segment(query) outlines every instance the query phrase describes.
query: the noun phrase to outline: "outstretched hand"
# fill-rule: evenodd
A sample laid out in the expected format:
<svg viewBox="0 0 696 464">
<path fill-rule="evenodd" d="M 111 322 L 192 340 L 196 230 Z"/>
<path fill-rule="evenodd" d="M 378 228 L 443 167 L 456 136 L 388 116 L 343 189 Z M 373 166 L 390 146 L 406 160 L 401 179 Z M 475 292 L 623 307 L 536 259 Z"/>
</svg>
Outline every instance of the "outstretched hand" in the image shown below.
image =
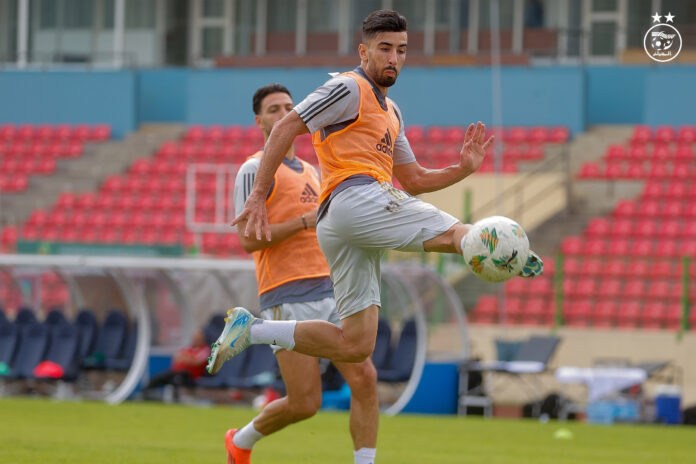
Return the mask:
<svg viewBox="0 0 696 464">
<path fill-rule="evenodd" d="M 257 196 L 253 192 L 246 201 L 245 206 L 241 214 L 232 221 L 231 225 L 234 226 L 242 221 L 246 221 L 246 226 L 244 232 L 244 237 L 249 237 L 250 231 L 254 231 L 257 240 L 262 240 L 262 237 L 265 237 L 267 241 L 271 241 L 271 233 L 268 221 L 265 198 Z"/>
<path fill-rule="evenodd" d="M 460 166 L 468 171 L 473 173 L 479 168 L 483 161 L 487 150 L 492 144 L 494 140 L 494 135 L 485 140 L 485 125 L 479 121 L 476 125 L 470 124 L 465 134 L 464 144 L 460 153 Z"/>
</svg>

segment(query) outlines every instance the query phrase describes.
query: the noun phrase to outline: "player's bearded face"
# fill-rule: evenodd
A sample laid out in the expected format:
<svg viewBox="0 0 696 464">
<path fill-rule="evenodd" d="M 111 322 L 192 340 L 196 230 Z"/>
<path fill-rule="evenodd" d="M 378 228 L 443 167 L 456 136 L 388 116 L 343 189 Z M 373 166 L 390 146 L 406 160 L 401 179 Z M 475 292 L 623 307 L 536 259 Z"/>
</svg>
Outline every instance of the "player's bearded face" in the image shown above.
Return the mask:
<svg viewBox="0 0 696 464">
<path fill-rule="evenodd" d="M 384 87 L 389 87 L 394 85 L 406 58 L 406 54 L 407 36 L 406 32 L 385 32 L 380 33 L 371 40 L 368 46 L 367 53 L 368 58 L 367 69 L 371 77 L 377 85 Z"/>
</svg>

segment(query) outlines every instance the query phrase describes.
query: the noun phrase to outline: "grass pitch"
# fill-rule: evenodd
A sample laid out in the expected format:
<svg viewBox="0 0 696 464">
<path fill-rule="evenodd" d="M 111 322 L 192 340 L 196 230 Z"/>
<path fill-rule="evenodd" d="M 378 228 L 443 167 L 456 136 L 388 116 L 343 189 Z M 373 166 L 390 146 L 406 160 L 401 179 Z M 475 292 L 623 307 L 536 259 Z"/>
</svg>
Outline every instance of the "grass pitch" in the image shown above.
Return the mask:
<svg viewBox="0 0 696 464">
<path fill-rule="evenodd" d="M 111 406 L 100 403 L 53 402 L 47 399 L 0 399 L 0 464 L 39 463 L 103 464 L 114 463 L 172 464 L 181 463 L 225 463 L 223 436 L 228 428 L 245 424 L 256 414 L 252 410 L 228 407 L 197 408 L 188 406 L 134 403 Z M 696 455 L 695 430 L 691 428 L 635 425 L 596 426 L 584 424 L 550 422 L 544 425 L 536 421 L 402 415 L 381 418 L 377 462 L 406 464 L 441 463 L 540 464 L 579 463 L 586 464 L 693 463 Z M 347 414 L 321 412 L 316 417 L 288 428 L 260 442 L 255 449 L 252 462 L 257 464 L 352 463 L 352 447 L 349 435 Z M 564 427 L 572 432 L 574 438 L 566 440 L 553 439 L 554 431 Z"/>
</svg>

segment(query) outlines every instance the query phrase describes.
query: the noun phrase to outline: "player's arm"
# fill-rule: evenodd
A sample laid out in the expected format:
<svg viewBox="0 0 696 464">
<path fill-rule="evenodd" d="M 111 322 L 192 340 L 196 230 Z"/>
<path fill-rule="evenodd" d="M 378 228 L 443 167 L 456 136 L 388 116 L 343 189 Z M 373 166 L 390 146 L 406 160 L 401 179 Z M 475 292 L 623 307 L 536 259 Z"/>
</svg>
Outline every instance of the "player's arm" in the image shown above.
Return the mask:
<svg viewBox="0 0 696 464">
<path fill-rule="evenodd" d="M 485 125 L 479 122 L 475 127 L 472 123 L 466 131 L 464 144 L 460 153 L 459 163 L 440 169 L 426 169 L 416 161 L 403 164 L 394 164 L 393 173 L 407 192 L 413 195 L 435 191 L 445 188 L 460 181 L 476 171 L 483 161 L 487 149 L 493 142 L 494 138 L 492 137 L 485 141 Z"/>
<path fill-rule="evenodd" d="M 257 240 L 261 240 L 263 236 L 267 241 L 271 241 L 271 231 L 269 227 L 265 204 L 266 200 L 266 195 L 271 185 L 274 175 L 294 140 L 296 136 L 308 132 L 307 126 L 294 110 L 275 124 L 264 149 L 264 153 L 254 182 L 252 191 L 246 202 L 244 209 L 238 217 L 232 222 L 233 227 L 244 220 L 245 226 L 238 228 L 243 236 L 248 237 L 253 229 Z"/>
<path fill-rule="evenodd" d="M 248 253 L 271 247 L 280 243 L 301 231 L 306 229 L 315 228 L 317 210 L 315 209 L 306 213 L 283 222 L 270 224 L 271 240 L 258 239 L 252 235 L 246 237 L 243 232 L 246 226 L 246 220 L 242 220 L 237 223 L 240 241 L 243 249 Z"/>
</svg>

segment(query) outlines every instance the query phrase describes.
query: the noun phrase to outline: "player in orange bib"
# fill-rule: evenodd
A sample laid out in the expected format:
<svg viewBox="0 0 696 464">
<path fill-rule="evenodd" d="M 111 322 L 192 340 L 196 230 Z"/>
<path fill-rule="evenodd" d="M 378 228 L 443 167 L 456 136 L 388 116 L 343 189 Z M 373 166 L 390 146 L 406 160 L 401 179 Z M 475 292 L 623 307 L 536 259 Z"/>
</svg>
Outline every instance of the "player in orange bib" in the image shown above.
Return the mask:
<svg viewBox="0 0 696 464">
<path fill-rule="evenodd" d="M 296 352 L 341 362 L 362 362 L 370 357 L 375 345 L 380 303 L 380 258 L 384 250 L 462 253 L 462 239 L 471 227 L 411 195 L 439 190 L 461 181 L 479 168 L 493 139 L 486 139 L 484 124 L 471 124 L 466 131 L 458 163 L 441 169 L 425 169 L 418 163 L 405 135 L 402 115 L 397 105 L 387 97 L 387 90 L 395 83 L 405 61 L 408 40 L 406 19 L 396 11 L 378 9 L 363 20 L 363 43 L 359 44 L 360 66 L 349 72 L 334 77 L 307 97 L 274 126 L 244 210 L 235 220 L 243 234 L 270 241 L 274 237 L 268 224 L 266 196 L 278 168 L 296 136 L 310 131 L 321 168 L 322 182 L 316 236 L 329 265 L 341 327 L 322 321 L 265 321 L 255 318 L 242 307 L 231 310 L 224 331 L 213 346 L 208 372 L 216 372 L 224 362 L 253 343 L 274 343 Z M 543 262 L 531 252 L 521 276 L 532 277 L 543 272 Z M 405 189 L 401 190 L 391 185 L 393 175 Z"/>
<path fill-rule="evenodd" d="M 252 254 L 255 262 L 261 313 L 265 320 L 321 320 L 340 325 L 327 263 L 317 241 L 315 228 L 320 186 L 319 177 L 314 167 L 296 156 L 291 145 L 274 176 L 266 201 L 272 235 L 272 241 L 261 240 L 239 233 L 244 250 Z M 287 395 L 268 404 L 257 417 L 244 427 L 227 431 L 225 442 L 229 463 L 249 464 L 251 452 L 257 441 L 291 424 L 312 417 L 321 405 L 321 382 L 319 364 L 317 358 L 273 346 L 286 388 Z M 370 358 L 360 363 L 334 363 L 351 388 L 350 428 L 356 456 L 368 449 L 375 449 L 376 445 L 379 409 L 376 386 L 376 372 Z M 274 124 L 294 109 L 290 91 L 279 84 L 272 84 L 259 88 L 252 97 L 256 123 L 267 139 Z M 240 214 L 251 191 L 258 167 L 264 156 L 263 151 L 258 151 L 239 168 L 234 189 L 235 208 Z"/>
</svg>

